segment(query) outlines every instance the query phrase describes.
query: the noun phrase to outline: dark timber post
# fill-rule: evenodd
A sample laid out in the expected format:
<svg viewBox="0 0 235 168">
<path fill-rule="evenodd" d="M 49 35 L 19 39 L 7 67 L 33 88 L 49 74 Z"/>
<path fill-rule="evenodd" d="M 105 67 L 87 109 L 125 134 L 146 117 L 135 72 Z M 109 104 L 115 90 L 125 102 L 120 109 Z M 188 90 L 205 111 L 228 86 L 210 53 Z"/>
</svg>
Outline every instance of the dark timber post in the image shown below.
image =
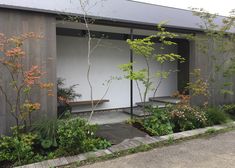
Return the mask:
<svg viewBox="0 0 235 168">
<path fill-rule="evenodd" d="M 130 83 L 130 109 L 131 119 L 133 119 L 133 81 L 131 78 Z M 130 49 L 130 63 L 133 63 L 133 51 L 134 50 Z M 133 40 L 133 30 L 131 27 L 130 32 L 130 39 Z M 133 71 L 133 66 L 131 66 L 131 76 Z"/>
</svg>

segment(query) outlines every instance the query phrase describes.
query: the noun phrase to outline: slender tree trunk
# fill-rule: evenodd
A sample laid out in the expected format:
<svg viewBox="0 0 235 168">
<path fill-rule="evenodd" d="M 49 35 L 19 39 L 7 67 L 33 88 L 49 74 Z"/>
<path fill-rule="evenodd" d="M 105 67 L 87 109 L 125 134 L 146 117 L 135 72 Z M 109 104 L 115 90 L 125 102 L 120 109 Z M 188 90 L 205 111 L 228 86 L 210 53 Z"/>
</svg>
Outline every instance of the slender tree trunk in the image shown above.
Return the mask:
<svg viewBox="0 0 235 168">
<path fill-rule="evenodd" d="M 163 80 L 162 74 L 160 78 L 160 79 L 154 91 L 153 97 L 155 97 L 158 90 Z M 161 64 L 160 72 L 161 71 L 162 73 L 163 68 L 163 64 Z"/>
<path fill-rule="evenodd" d="M 143 107 L 144 117 L 144 121 L 146 118 L 146 101 L 147 95 L 150 85 L 150 66 L 148 60 L 149 59 L 145 57 L 145 61 L 147 66 L 147 78 L 145 86 L 145 90 L 143 99 L 144 103 L 143 102 L 144 109 Z"/>
<path fill-rule="evenodd" d="M 93 52 L 98 46 L 100 42 L 100 39 L 97 43 L 92 49 L 91 44 L 92 39 L 88 21 L 87 16 L 87 12 L 88 12 L 86 8 L 89 4 L 89 0 L 78 0 L 80 1 L 80 5 L 82 9 L 83 13 L 83 17 L 84 21 L 88 36 L 88 39 L 87 46 L 88 44 L 87 55 L 88 68 L 87 73 L 87 79 L 89 86 L 90 90 L 91 108 L 91 112 L 89 117 L 88 122 L 91 122 L 92 117 L 97 106 L 104 98 L 107 94 L 109 90 L 111 83 L 111 81 L 109 82 L 107 87 L 104 93 L 104 94 L 100 100 L 95 104 L 94 103 L 93 89 L 93 85 L 91 81 L 91 70 L 92 66 L 91 59 L 91 55 Z M 95 2 L 94 5 L 95 6 L 98 2 Z"/>
<path fill-rule="evenodd" d="M 88 38 L 87 47 L 88 45 L 87 52 L 87 60 L 88 66 L 87 73 L 86 77 L 87 75 L 87 80 L 89 85 L 90 91 L 91 107 L 91 113 L 88 121 L 89 123 L 93 115 L 94 111 L 94 107 L 93 92 L 93 87 L 90 77 L 91 65 L 92 67 L 91 60 L 91 43 L 92 37 L 91 39 L 91 34 L 87 18 L 86 16 L 87 16 L 86 6 L 88 2 L 89 1 L 83 0 L 85 1 L 81 0 L 80 1 L 80 5 L 83 11 L 83 17 L 85 25 L 87 32 Z"/>
</svg>

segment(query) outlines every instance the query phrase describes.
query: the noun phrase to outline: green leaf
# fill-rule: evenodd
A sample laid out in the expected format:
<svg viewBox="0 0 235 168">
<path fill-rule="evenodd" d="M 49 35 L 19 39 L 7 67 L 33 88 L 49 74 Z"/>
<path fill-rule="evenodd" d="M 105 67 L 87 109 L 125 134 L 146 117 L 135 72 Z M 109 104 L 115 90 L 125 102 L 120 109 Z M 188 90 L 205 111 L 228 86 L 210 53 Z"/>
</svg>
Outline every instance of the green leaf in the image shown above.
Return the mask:
<svg viewBox="0 0 235 168">
<path fill-rule="evenodd" d="M 41 146 L 45 149 L 47 149 L 51 147 L 52 147 L 53 143 L 52 140 L 46 139 L 47 140 L 42 140 L 41 142 Z"/>
<path fill-rule="evenodd" d="M 234 95 L 234 92 L 232 90 L 222 89 L 220 90 L 221 94 L 228 95 Z"/>
</svg>

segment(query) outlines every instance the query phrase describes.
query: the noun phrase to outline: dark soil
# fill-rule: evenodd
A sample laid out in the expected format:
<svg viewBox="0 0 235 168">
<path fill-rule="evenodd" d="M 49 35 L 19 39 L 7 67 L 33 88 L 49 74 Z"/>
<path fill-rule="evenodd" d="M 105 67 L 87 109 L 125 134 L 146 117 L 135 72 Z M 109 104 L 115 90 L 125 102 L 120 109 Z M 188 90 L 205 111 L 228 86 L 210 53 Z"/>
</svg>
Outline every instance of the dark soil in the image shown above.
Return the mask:
<svg viewBox="0 0 235 168">
<path fill-rule="evenodd" d="M 11 162 L 7 161 L 4 161 L 0 162 L 0 168 L 12 168 L 13 166 L 13 164 Z"/>
<path fill-rule="evenodd" d="M 146 133 L 151 136 L 154 136 L 150 131 L 146 130 L 140 122 L 135 122 L 131 124 L 133 125 L 132 126 Z"/>
</svg>

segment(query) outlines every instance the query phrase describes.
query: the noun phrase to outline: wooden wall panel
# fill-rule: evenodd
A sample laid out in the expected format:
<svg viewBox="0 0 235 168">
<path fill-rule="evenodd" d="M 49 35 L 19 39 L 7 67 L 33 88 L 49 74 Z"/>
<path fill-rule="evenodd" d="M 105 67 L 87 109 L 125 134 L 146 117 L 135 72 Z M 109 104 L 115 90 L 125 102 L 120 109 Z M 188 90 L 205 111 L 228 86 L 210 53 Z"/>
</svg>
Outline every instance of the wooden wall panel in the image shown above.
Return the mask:
<svg viewBox="0 0 235 168">
<path fill-rule="evenodd" d="M 196 42 L 190 42 L 190 72 L 192 72 L 194 68 L 201 69 L 202 76 L 206 79 L 214 66 L 213 63 L 212 59 L 201 52 L 200 51 L 197 46 Z M 224 104 L 235 103 L 235 95 L 229 95 L 225 96 L 223 95 L 218 92 L 225 81 L 228 82 L 228 80 L 225 80 L 221 74 L 218 75 L 218 73 L 214 73 L 215 77 L 215 81 L 216 85 L 215 87 L 210 89 L 210 95 L 211 93 L 210 100 L 210 104 L 215 105 Z M 192 99 L 192 103 L 195 104 L 201 104 L 203 101 L 203 97 L 195 97 Z M 229 81 L 234 83 L 234 87 L 233 85 L 231 88 L 235 93 L 235 77 L 231 77 Z M 191 76 L 189 81 L 193 81 L 194 80 Z M 203 36 L 201 33 L 200 35 L 196 35 L 199 36 Z"/>
<path fill-rule="evenodd" d="M 45 81 L 54 83 L 55 85 L 53 89 L 54 97 L 48 97 L 46 91 L 40 91 L 38 90 L 34 92 L 34 98 L 32 99 L 38 100 L 41 104 L 41 111 L 33 114 L 33 119 L 38 119 L 42 116 L 56 117 L 57 106 L 56 91 L 56 25 L 56 21 L 55 16 L 39 13 L 28 12 L 16 10 L 0 9 L 0 33 L 3 33 L 8 36 L 17 35 L 22 33 L 33 32 L 40 34 L 44 36 L 44 38 L 39 40 L 29 40 L 24 44 L 25 50 L 28 56 L 26 60 L 25 59 L 25 64 L 29 67 L 32 65 L 40 65 L 46 73 L 46 77 Z M 7 106 L 3 97 L 0 97 L 0 134 L 5 133 L 9 131 L 10 126 L 14 125 L 14 121 L 12 121 L 12 117 L 7 112 Z M 0 69 L 0 74 L 3 79 L 3 81 L 7 86 L 8 82 L 7 77 L 4 73 L 3 69 Z"/>
<path fill-rule="evenodd" d="M 178 79 L 178 91 L 181 92 L 185 91 L 185 87 L 186 87 L 189 81 L 189 72 L 190 56 L 190 49 L 189 42 L 190 41 L 186 40 L 179 39 L 177 43 L 178 43 L 178 54 L 185 58 L 185 62 L 181 63 L 182 62 L 178 61 L 178 73 L 177 71 Z"/>
</svg>

